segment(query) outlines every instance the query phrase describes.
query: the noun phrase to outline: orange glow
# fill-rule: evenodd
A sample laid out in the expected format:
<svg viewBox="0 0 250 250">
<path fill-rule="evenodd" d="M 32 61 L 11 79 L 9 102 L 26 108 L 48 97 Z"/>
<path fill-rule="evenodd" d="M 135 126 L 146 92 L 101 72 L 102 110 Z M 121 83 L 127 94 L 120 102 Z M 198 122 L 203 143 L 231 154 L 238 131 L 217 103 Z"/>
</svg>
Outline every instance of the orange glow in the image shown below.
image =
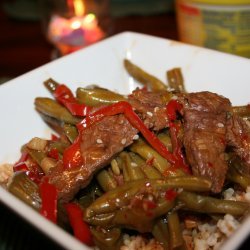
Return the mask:
<svg viewBox="0 0 250 250">
<path fill-rule="evenodd" d="M 94 14 L 90 13 L 91 14 L 88 14 L 84 17 L 83 22 L 83 26 L 87 28 L 92 28 L 97 27 L 97 23 L 96 16 Z"/>
<path fill-rule="evenodd" d="M 84 1 L 82 0 L 73 0 L 73 4 L 76 17 L 77 16 L 83 16 L 85 12 L 85 10 Z"/>
<path fill-rule="evenodd" d="M 80 28 L 82 24 L 81 25 L 81 20 L 79 19 L 74 19 L 76 20 L 72 20 L 72 22 L 70 24 L 71 28 L 74 29 L 79 29 Z"/>
</svg>

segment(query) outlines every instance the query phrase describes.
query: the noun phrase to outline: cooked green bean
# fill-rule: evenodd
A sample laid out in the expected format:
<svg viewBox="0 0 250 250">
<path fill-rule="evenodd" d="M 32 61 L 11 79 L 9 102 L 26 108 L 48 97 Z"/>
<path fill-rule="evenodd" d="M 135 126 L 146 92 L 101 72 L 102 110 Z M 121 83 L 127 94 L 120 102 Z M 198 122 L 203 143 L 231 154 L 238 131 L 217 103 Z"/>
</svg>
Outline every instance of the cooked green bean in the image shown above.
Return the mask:
<svg viewBox="0 0 250 250">
<path fill-rule="evenodd" d="M 130 75 L 139 82 L 144 85 L 155 91 L 160 90 L 166 90 L 167 88 L 167 86 L 160 80 L 144 71 L 144 70 L 137 66 L 127 59 L 126 60 L 125 58 L 124 63 L 125 68 Z"/>
<path fill-rule="evenodd" d="M 228 213 L 235 216 L 242 215 L 250 208 L 249 204 L 245 202 L 226 200 L 217 199 L 212 197 L 200 195 L 193 193 L 184 191 L 178 195 L 178 200 L 184 203 L 185 207 L 190 210 L 202 213 L 218 213 L 223 214 Z"/>
<path fill-rule="evenodd" d="M 90 229 L 96 246 L 101 250 L 117 250 L 121 244 L 122 237 L 121 236 L 121 230 L 118 228 L 113 228 L 109 229 L 105 228 L 104 229 L 100 227 L 91 227 Z"/>
<path fill-rule="evenodd" d="M 14 195 L 36 210 L 39 210 L 41 205 L 41 200 L 40 198 L 38 185 L 31 180 L 26 174 L 26 173 L 22 171 L 23 172 L 16 172 L 12 178 L 10 183 L 8 185 L 8 190 Z"/>
<path fill-rule="evenodd" d="M 155 167 L 147 164 L 145 160 L 141 158 L 138 154 L 131 152 L 130 151 L 130 155 L 134 163 L 135 162 L 139 167 L 140 165 L 141 170 L 146 178 L 151 179 L 161 179 L 163 176 Z"/>
<path fill-rule="evenodd" d="M 98 182 L 102 189 L 106 192 L 116 188 L 117 187 L 117 183 L 115 179 L 110 172 L 104 169 L 100 171 L 96 176 L 96 178 Z"/>
<path fill-rule="evenodd" d="M 152 165 L 157 169 L 158 169 L 161 174 L 162 174 L 170 167 L 170 163 L 157 152 L 148 144 L 143 140 L 141 139 L 139 139 L 130 146 L 130 150 L 138 154 L 143 158 L 149 161 L 150 160 L 152 160 Z"/>
<path fill-rule="evenodd" d="M 30 148 L 26 148 L 26 149 L 28 153 L 36 163 L 40 166 L 41 166 L 41 163 L 43 159 L 47 156 L 45 152 L 31 149 Z"/>
<path fill-rule="evenodd" d="M 139 165 L 136 164 L 138 163 L 133 162 L 132 158 L 131 158 L 130 154 L 124 151 L 120 154 L 120 156 L 123 161 L 123 166 L 124 180 L 127 181 L 131 181 L 141 179 L 143 179 L 145 176 Z"/>
<path fill-rule="evenodd" d="M 174 68 L 168 71 L 167 72 L 167 78 L 169 86 L 175 90 L 175 91 L 180 92 L 186 92 L 185 89 L 184 85 L 184 81 L 182 73 L 180 68 Z"/>
<path fill-rule="evenodd" d="M 145 179 L 128 182 L 121 186 L 104 194 L 91 204 L 86 213 L 87 217 L 92 216 L 96 214 L 107 213 L 113 212 L 118 209 L 128 205 L 132 198 L 133 198 L 139 193 L 143 191 L 144 194 L 156 195 L 157 197 L 159 192 L 163 192 L 170 188 L 182 188 L 186 190 L 193 191 L 209 191 L 211 187 L 211 182 L 205 179 L 199 178 L 192 176 L 182 176 L 178 177 L 172 177 L 165 179 L 161 180 L 149 179 Z"/>
<path fill-rule="evenodd" d="M 56 81 L 51 78 L 50 78 L 45 81 L 44 82 L 45 87 L 53 94 L 53 93 L 58 85 L 60 84 L 56 82 Z"/>
<path fill-rule="evenodd" d="M 78 123 L 80 120 L 72 115 L 68 110 L 54 100 L 49 98 L 47 98 L 37 97 L 35 100 L 35 106 L 37 110 L 38 111 L 43 114 L 49 116 L 58 120 L 65 123 L 74 124 Z"/>
<path fill-rule="evenodd" d="M 101 226 L 105 227 L 108 226 L 110 227 L 112 224 L 112 226 L 114 225 L 113 222 L 114 218 L 116 214 L 114 211 L 113 213 L 109 213 L 94 215 L 96 216 L 88 217 L 84 218 L 86 222 L 87 222 L 92 225 Z"/>
<path fill-rule="evenodd" d="M 240 173 L 235 167 L 231 166 L 232 167 L 229 167 L 227 174 L 227 179 L 235 183 L 237 183 L 245 189 L 249 186 L 250 186 L 250 176 L 245 175 Z"/>
<path fill-rule="evenodd" d="M 63 154 L 64 150 L 71 145 L 69 144 L 71 143 L 65 142 L 63 142 L 59 140 L 55 141 L 51 141 L 48 146 L 48 149 L 46 150 L 50 151 L 51 149 L 55 149 L 61 154 Z"/>
<path fill-rule="evenodd" d="M 71 143 L 73 143 L 77 137 L 78 135 L 78 131 L 76 127 L 74 125 L 70 124 L 64 124 L 63 129 L 64 132 L 67 137 Z"/>
<path fill-rule="evenodd" d="M 168 250 L 169 248 L 169 232 L 166 218 L 161 218 L 156 221 L 152 230 L 152 233 L 155 239 L 162 244 L 165 250 Z"/>
<path fill-rule="evenodd" d="M 176 211 L 175 211 L 168 214 L 168 222 L 169 236 L 170 248 L 173 249 L 174 249 L 181 246 L 183 244 L 183 240 L 180 223 L 178 215 Z"/>
<path fill-rule="evenodd" d="M 126 98 L 124 96 L 106 89 L 98 87 L 93 87 L 95 88 L 77 88 L 76 95 L 77 99 L 81 102 L 89 106 L 96 106 L 115 103 L 117 102 L 126 100 Z"/>
</svg>

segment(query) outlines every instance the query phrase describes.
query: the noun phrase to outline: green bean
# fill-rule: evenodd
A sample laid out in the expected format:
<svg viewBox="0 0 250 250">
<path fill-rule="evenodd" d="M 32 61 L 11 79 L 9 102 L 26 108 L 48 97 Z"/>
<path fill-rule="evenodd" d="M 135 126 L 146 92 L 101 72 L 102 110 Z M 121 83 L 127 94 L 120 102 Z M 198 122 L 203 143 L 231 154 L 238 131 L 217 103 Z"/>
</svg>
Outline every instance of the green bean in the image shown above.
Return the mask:
<svg viewBox="0 0 250 250">
<path fill-rule="evenodd" d="M 170 163 L 157 152 L 148 144 L 143 140 L 141 139 L 139 139 L 130 146 L 130 150 L 138 154 L 143 158 L 147 160 L 151 160 L 153 159 L 152 165 L 157 169 L 158 169 L 161 174 L 162 174 L 170 167 Z"/>
<path fill-rule="evenodd" d="M 25 172 L 21 171 L 23 172 L 16 172 L 12 178 L 10 183 L 8 185 L 8 191 L 23 201 L 31 207 L 37 210 L 39 210 L 41 205 L 41 201 L 39 193 L 39 189 L 36 183 L 35 183 L 27 176 Z"/>
<path fill-rule="evenodd" d="M 122 231 L 118 228 L 112 228 L 110 229 L 98 227 L 92 227 L 90 228 L 94 241 L 95 245 L 101 250 L 115 250 L 119 249 L 120 246 L 122 241 L 121 232 Z"/>
<path fill-rule="evenodd" d="M 104 214 L 99 214 L 91 217 L 87 217 L 86 216 L 85 221 L 88 223 L 92 225 L 101 226 L 106 227 L 104 226 L 109 226 L 113 225 L 113 220 L 115 216 L 115 213 L 106 213 Z"/>
<path fill-rule="evenodd" d="M 175 91 L 180 92 L 186 92 L 185 89 L 184 85 L 184 81 L 182 73 L 180 68 L 174 68 L 168 71 L 167 72 L 167 78 L 169 86 L 175 90 Z"/>
<path fill-rule="evenodd" d="M 151 179 L 161 179 L 163 177 L 161 173 L 155 168 L 154 167 L 147 164 L 146 165 L 146 161 L 139 156 L 139 155 L 132 152 L 130 152 L 130 155 L 134 163 L 135 162 L 140 167 L 143 173 L 146 177 L 146 178 Z"/>
<path fill-rule="evenodd" d="M 124 177 L 125 181 L 131 181 L 135 180 L 142 179 L 145 177 L 141 169 L 131 158 L 130 154 L 124 151 L 121 154 L 120 152 L 120 156 L 123 161 L 123 169 Z"/>
<path fill-rule="evenodd" d="M 59 140 L 57 141 L 50 141 L 48 147 L 47 151 L 50 151 L 52 149 L 56 149 L 60 154 L 64 154 L 63 153 L 68 146 L 69 148 L 70 144 L 67 142 L 63 142 Z"/>
<path fill-rule="evenodd" d="M 248 173 L 248 168 L 246 168 L 246 166 L 244 162 L 238 157 L 236 155 L 232 154 L 233 155 L 229 155 L 229 161 L 228 159 L 229 165 L 230 166 L 231 166 L 235 168 L 239 173 L 245 175 L 245 176 L 249 176 Z"/>
<path fill-rule="evenodd" d="M 152 230 L 152 233 L 155 239 L 162 244 L 165 250 L 168 250 L 169 248 L 169 232 L 166 218 L 159 218 L 155 223 Z"/>
<path fill-rule="evenodd" d="M 137 66 L 127 59 L 126 60 L 125 58 L 124 63 L 125 68 L 130 75 L 139 82 L 144 85 L 150 88 L 154 91 L 161 90 L 166 90 L 167 88 L 167 86 L 160 80 L 144 71 L 144 70 Z"/>
<path fill-rule="evenodd" d="M 181 246 L 183 244 L 183 240 L 182 235 L 180 223 L 178 215 L 176 211 L 169 213 L 168 216 L 168 222 L 169 236 L 170 248 L 173 249 L 174 249 Z"/>
<path fill-rule="evenodd" d="M 141 167 L 142 171 L 143 171 L 147 178 L 152 179 L 159 179 L 163 177 L 161 173 L 156 169 L 152 166 L 150 166 L 146 164 L 142 166 Z"/>
<path fill-rule="evenodd" d="M 242 187 L 245 189 L 249 186 L 250 186 L 250 176 L 244 175 L 246 174 L 241 173 L 237 170 L 235 166 L 229 166 L 229 168 L 227 174 L 227 179 L 232 182 L 237 183 Z"/>
<path fill-rule="evenodd" d="M 27 147 L 26 149 L 28 153 L 35 162 L 40 166 L 41 166 L 41 163 L 44 158 L 48 156 L 46 154 L 45 152 L 32 149 L 31 149 Z"/>
<path fill-rule="evenodd" d="M 106 192 L 116 188 L 117 187 L 117 183 L 115 179 L 109 171 L 108 171 L 104 169 L 100 171 L 96 176 L 96 178 L 98 182 L 102 189 Z"/>
<path fill-rule="evenodd" d="M 93 87 L 95 88 L 78 88 L 76 92 L 76 96 L 79 101 L 89 106 L 93 106 L 106 105 L 126 100 L 126 99 L 124 96 L 106 89 L 98 87 Z"/>
<path fill-rule="evenodd" d="M 63 129 L 64 133 L 67 137 L 71 143 L 73 143 L 77 137 L 78 136 L 78 132 L 77 128 L 73 125 L 69 124 L 64 124 Z"/>
<path fill-rule="evenodd" d="M 54 80 L 51 78 L 50 78 L 45 81 L 44 82 L 45 87 L 51 92 L 49 93 L 52 93 L 53 94 L 56 88 L 59 84 L 60 83 L 58 83 Z"/>
<path fill-rule="evenodd" d="M 100 186 L 99 185 L 94 179 L 86 188 L 82 189 L 78 195 L 78 203 L 82 206 L 80 207 L 87 208 L 95 199 L 96 201 L 96 198 L 101 196 L 103 193 Z"/>
<path fill-rule="evenodd" d="M 158 137 L 163 144 L 169 149 L 167 150 L 172 150 L 172 144 L 171 139 L 168 133 L 164 132 L 160 133 L 159 133 L 157 137 Z"/>
<path fill-rule="evenodd" d="M 157 203 L 157 206 L 151 213 L 154 218 L 160 217 L 161 216 L 165 214 L 170 211 L 170 210 L 174 208 L 175 204 L 175 200 L 174 199 L 172 200 L 166 200 L 165 197 L 161 197 L 161 199 L 160 197 Z"/>
<path fill-rule="evenodd" d="M 228 213 L 236 216 L 244 214 L 249 208 L 249 204 L 248 204 L 244 202 L 228 200 L 224 200 L 218 199 L 212 197 L 204 196 L 189 192 L 184 191 L 178 195 L 178 200 L 184 203 L 185 207 L 190 210 L 202 213 L 216 213 L 223 214 Z"/>
<path fill-rule="evenodd" d="M 43 114 L 56 119 L 64 123 L 75 124 L 79 122 L 79 119 L 73 116 L 72 115 L 68 110 L 58 103 L 52 99 L 48 98 L 37 97 L 35 100 L 35 106 L 37 110 L 38 111 Z"/>
<path fill-rule="evenodd" d="M 129 204 L 132 198 L 139 193 L 143 192 L 145 194 L 156 195 L 157 197 L 159 192 L 163 192 L 170 188 L 182 188 L 186 190 L 193 191 L 209 191 L 211 187 L 211 182 L 205 179 L 199 178 L 192 176 L 183 176 L 179 177 L 172 177 L 165 179 L 161 180 L 149 179 L 144 179 L 128 182 L 123 185 L 118 187 L 114 190 L 112 190 L 106 193 L 93 202 L 88 209 L 87 216 L 92 216 L 96 214 L 107 213 L 113 212 L 116 210 Z"/>
<path fill-rule="evenodd" d="M 141 233 L 151 232 L 155 223 L 154 220 L 157 216 L 155 215 L 153 209 L 151 214 L 151 211 L 141 211 L 141 209 L 137 209 L 133 207 L 132 209 L 128 207 L 124 207 L 116 212 L 113 221 L 113 225 L 116 226 L 121 226 L 130 229 L 136 230 Z M 162 212 L 165 213 L 165 212 L 166 211 Z"/>
</svg>

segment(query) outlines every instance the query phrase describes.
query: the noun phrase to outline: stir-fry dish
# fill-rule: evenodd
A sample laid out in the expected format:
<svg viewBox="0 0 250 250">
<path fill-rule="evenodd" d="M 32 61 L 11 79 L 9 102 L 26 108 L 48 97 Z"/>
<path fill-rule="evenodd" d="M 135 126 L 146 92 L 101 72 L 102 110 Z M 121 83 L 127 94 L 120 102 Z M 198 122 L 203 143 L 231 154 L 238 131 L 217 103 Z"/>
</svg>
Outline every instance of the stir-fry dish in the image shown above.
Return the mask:
<svg viewBox="0 0 250 250">
<path fill-rule="evenodd" d="M 54 131 L 50 139 L 35 137 L 21 147 L 21 157 L 13 166 L 13 174 L 5 186 L 9 191 L 35 209 L 49 220 L 63 228 L 85 244 L 103 249 L 217 249 L 238 227 L 249 212 L 250 204 L 250 129 L 249 125 L 250 109 L 249 105 L 234 107 L 226 97 L 207 91 L 192 93 L 186 92 L 181 71 L 178 67 L 166 72 L 167 85 L 128 60 L 124 60 L 124 66 L 128 73 L 143 85 L 126 96 L 95 86 L 77 89 L 75 94 L 65 85 L 49 79 L 44 82 L 45 86 L 51 94 L 51 98 L 39 97 L 35 98 L 35 107 L 42 118 Z"/>
</svg>

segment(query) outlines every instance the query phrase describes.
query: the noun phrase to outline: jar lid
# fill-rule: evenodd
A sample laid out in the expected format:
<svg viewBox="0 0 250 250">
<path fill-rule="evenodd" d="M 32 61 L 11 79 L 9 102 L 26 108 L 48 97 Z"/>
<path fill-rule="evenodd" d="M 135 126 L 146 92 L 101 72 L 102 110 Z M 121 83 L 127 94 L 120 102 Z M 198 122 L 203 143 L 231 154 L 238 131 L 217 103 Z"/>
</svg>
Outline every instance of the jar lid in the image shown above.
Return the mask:
<svg viewBox="0 0 250 250">
<path fill-rule="evenodd" d="M 207 4 L 220 5 L 245 5 L 250 4 L 250 0 L 191 0 L 192 2 L 199 3 Z"/>
</svg>

